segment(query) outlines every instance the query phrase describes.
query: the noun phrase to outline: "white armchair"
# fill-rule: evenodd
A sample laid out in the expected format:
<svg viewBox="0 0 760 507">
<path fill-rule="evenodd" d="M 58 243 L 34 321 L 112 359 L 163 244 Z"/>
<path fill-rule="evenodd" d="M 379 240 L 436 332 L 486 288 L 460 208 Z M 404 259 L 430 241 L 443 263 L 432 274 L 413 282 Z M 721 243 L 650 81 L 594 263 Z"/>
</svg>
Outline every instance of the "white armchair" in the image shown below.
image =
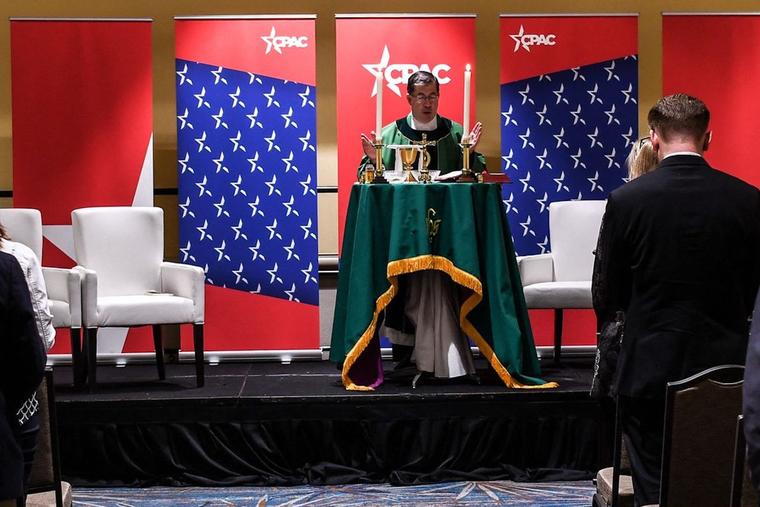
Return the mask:
<svg viewBox="0 0 760 507">
<path fill-rule="evenodd" d="M 41 267 L 47 291 L 48 300 L 53 318 L 53 327 L 58 328 L 70 328 L 72 361 L 77 362 L 82 351 L 81 342 L 82 310 L 81 299 L 81 281 L 79 273 L 72 269 Z M 5 208 L 0 210 L 0 221 L 13 240 L 24 244 L 30 248 L 41 262 L 43 239 L 41 214 L 39 210 L 24 208 Z M 75 369 L 75 379 L 77 374 Z"/>
<path fill-rule="evenodd" d="M 152 325 L 159 378 L 163 380 L 165 375 L 160 324 L 193 323 L 197 386 L 202 387 L 204 382 L 203 342 L 205 272 L 199 267 L 163 261 L 163 209 L 147 207 L 100 207 L 79 209 L 72 211 L 72 220 L 77 269 L 83 276 L 82 296 L 83 306 L 83 324 L 86 329 L 85 344 L 89 387 L 94 387 L 96 381 L 97 329 L 101 327 L 128 327 Z"/>
<path fill-rule="evenodd" d="M 525 256 L 517 259 L 527 307 L 531 309 L 554 309 L 554 361 L 559 364 L 561 352 L 563 317 L 563 309 L 592 309 L 591 284 L 595 250 L 602 218 L 607 202 L 603 200 L 554 202 L 549 205 L 549 229 L 551 253 Z"/>
</svg>

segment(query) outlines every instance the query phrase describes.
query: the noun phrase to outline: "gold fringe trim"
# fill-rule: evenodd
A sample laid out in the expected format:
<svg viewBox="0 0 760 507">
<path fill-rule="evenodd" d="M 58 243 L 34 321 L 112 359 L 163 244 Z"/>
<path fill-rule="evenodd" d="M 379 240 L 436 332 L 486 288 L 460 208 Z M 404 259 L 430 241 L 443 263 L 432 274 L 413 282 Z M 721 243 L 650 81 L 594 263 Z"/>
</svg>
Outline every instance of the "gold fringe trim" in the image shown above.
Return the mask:
<svg viewBox="0 0 760 507">
<path fill-rule="evenodd" d="M 444 257 L 429 255 L 424 255 L 416 257 L 389 262 L 387 268 L 387 276 L 389 280 L 398 276 L 404 274 L 426 270 L 436 270 L 444 272 L 450 276 L 456 283 L 470 289 L 479 294 L 478 303 L 482 297 L 482 283 L 474 276 L 456 267 L 453 262 Z"/>
<path fill-rule="evenodd" d="M 375 388 L 355 384 L 350 378 L 348 374 L 351 368 L 368 346 L 376 330 L 379 313 L 389 304 L 397 292 L 397 282 L 395 278 L 390 280 L 391 285 L 376 301 L 372 319 L 368 327 L 348 354 L 344 362 L 341 375 L 343 384 L 347 390 L 356 391 L 373 391 Z"/>
<path fill-rule="evenodd" d="M 530 385 L 521 383 L 513 377 L 502 364 L 491 347 L 466 317 L 481 302 L 483 291 L 482 284 L 478 278 L 455 266 L 453 262 L 444 257 L 429 255 L 424 255 L 416 257 L 389 262 L 387 268 L 387 278 L 391 284 L 390 288 L 377 299 L 371 323 L 347 356 L 342 369 L 342 382 L 347 390 L 360 391 L 372 391 L 373 387 L 356 385 L 347 374 L 360 355 L 364 352 L 376 330 L 379 313 L 389 304 L 396 295 L 398 285 L 397 276 L 425 270 L 437 270 L 448 274 L 454 282 L 473 291 L 472 295 L 465 300 L 460 310 L 460 325 L 464 332 L 474 340 L 478 346 L 480 351 L 506 386 L 512 388 L 537 389 L 555 388 L 559 385 L 555 382 L 550 382 L 540 385 Z"/>
<path fill-rule="evenodd" d="M 370 386 L 363 386 L 357 385 L 352 382 L 344 388 L 349 391 L 363 391 L 365 392 L 370 391 L 375 391 L 373 390 L 375 389 Z"/>
</svg>

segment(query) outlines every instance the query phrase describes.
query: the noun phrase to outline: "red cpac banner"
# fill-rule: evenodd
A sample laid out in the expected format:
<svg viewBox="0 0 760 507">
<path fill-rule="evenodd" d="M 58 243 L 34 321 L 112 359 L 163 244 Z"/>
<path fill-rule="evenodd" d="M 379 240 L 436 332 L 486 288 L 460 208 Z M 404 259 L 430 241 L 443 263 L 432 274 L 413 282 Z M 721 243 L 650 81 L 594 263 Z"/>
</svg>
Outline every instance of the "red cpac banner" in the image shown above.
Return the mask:
<svg viewBox="0 0 760 507">
<path fill-rule="evenodd" d="M 467 64 L 472 66 L 471 123 L 477 121 L 474 111 L 477 74 L 475 67 L 475 20 L 474 16 L 428 17 L 423 16 L 395 17 L 338 17 L 336 24 L 337 79 L 337 122 L 339 213 L 339 229 L 341 239 L 351 186 L 357 179 L 356 171 L 363 154 L 359 135 L 374 130 L 375 112 L 375 73 L 382 70 L 384 79 L 382 120 L 384 125 L 408 114 L 410 109 L 406 99 L 406 83 L 409 76 L 417 70 L 427 70 L 436 75 L 440 83 L 439 114 L 461 123 L 463 118 L 464 69 Z"/>
<path fill-rule="evenodd" d="M 42 20 L 20 19 L 11 21 L 11 56 L 14 206 L 40 209 L 42 215 L 44 242 L 42 263 L 46 266 L 70 267 L 75 264 L 70 212 L 74 209 L 91 206 L 153 206 L 152 109 L 152 57 L 151 22 L 147 20 Z M 149 328 L 137 328 L 128 332 L 126 327 L 101 329 L 97 347 L 101 353 L 141 352 L 154 350 Z M 52 354 L 68 353 L 70 348 L 67 330 L 59 328 Z"/>
<path fill-rule="evenodd" d="M 501 65 L 500 72 L 502 116 L 511 120 L 502 123 L 502 155 L 510 163 L 503 168 L 514 183 L 504 186 L 505 198 L 511 202 L 508 214 L 518 254 L 524 255 L 520 248 L 544 247 L 548 236 L 548 203 L 573 199 L 605 199 L 608 192 L 623 183 L 624 169 L 609 169 L 606 155 L 617 150 L 620 166 L 630 147 L 625 135 L 635 140 L 637 111 L 636 64 L 637 44 L 638 18 L 634 15 L 547 15 L 543 16 L 503 15 L 500 20 Z M 563 346 L 596 346 L 596 317 L 590 308 L 564 311 Z M 553 344 L 553 310 L 533 309 L 529 311 L 535 343 L 540 347 Z M 588 184 L 598 171 L 604 183 L 603 192 Z M 594 130 L 599 132 L 598 144 L 607 148 L 591 150 L 589 140 Z M 554 166 L 546 168 L 539 164 L 542 147 Z M 523 234 L 521 223 L 531 223 L 533 235 Z M 557 144 L 559 130 L 569 133 L 561 144 Z M 525 135 L 525 143 L 515 141 L 517 133 Z M 599 106 L 595 104 L 589 97 L 598 97 Z M 601 111 L 611 111 L 616 117 L 608 116 Z"/>
<path fill-rule="evenodd" d="M 760 103 L 757 99 L 757 91 L 760 86 L 760 15 L 674 15 L 663 16 L 663 95 L 681 92 L 696 96 L 703 100 L 711 111 L 712 143 L 705 157 L 712 166 L 738 177 L 756 186 L 760 185 L 760 175 L 755 168 L 757 157 L 755 151 L 757 140 L 760 136 Z"/>
<path fill-rule="evenodd" d="M 206 350 L 225 353 L 230 351 L 317 350 L 319 343 L 316 159 L 316 51 L 314 15 L 281 18 L 265 16 L 234 18 L 178 18 L 175 23 L 177 80 L 176 85 L 178 124 L 177 129 L 179 217 L 180 261 L 206 268 Z M 192 347 L 192 335 L 188 325 L 182 331 L 183 349 Z M 197 149 L 200 132 L 211 155 Z M 222 250 L 216 250 L 202 238 L 212 235 Z M 199 183 L 212 189 L 207 195 L 197 191 Z M 202 94 L 209 107 L 200 107 L 197 94 Z M 236 131 L 240 146 L 229 141 Z M 233 95 L 239 99 L 240 107 L 229 101 Z M 215 208 L 222 198 L 224 213 Z M 223 160 L 227 164 L 221 172 L 218 163 Z"/>
<path fill-rule="evenodd" d="M 501 62 L 500 73 L 500 83 L 507 83 L 615 59 L 637 53 L 637 17 L 629 15 L 617 16 L 603 15 L 591 16 L 523 16 L 503 15 L 500 20 Z"/>
</svg>

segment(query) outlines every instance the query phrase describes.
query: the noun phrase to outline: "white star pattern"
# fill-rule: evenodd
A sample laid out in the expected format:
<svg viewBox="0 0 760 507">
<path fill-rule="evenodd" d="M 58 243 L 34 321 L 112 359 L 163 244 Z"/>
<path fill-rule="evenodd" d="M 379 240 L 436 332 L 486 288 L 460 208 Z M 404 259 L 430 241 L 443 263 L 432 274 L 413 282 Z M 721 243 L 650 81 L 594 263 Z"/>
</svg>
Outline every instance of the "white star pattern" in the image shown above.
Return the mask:
<svg viewBox="0 0 760 507">
<path fill-rule="evenodd" d="M 253 127 L 263 128 L 263 126 L 260 121 L 259 122 L 257 118 L 259 113 L 258 108 L 259 107 L 254 107 L 254 109 L 252 113 L 245 116 L 250 120 L 250 123 L 249 128 L 255 128 Z"/>
<path fill-rule="evenodd" d="M 307 129 L 306 135 L 302 137 L 299 137 L 299 141 L 301 141 L 302 145 L 302 151 L 306 151 L 307 149 L 312 151 L 316 151 L 315 150 L 314 146 L 309 143 L 309 142 L 311 138 L 311 132 Z"/>
<path fill-rule="evenodd" d="M 228 168 L 224 165 L 225 152 L 221 151 L 223 152 L 220 152 L 220 156 L 217 158 L 212 160 L 216 166 L 216 168 L 215 173 L 219 173 L 221 171 L 225 171 L 223 172 L 228 173 L 230 172 Z"/>
<path fill-rule="evenodd" d="M 241 137 L 241 133 L 238 129 L 236 136 L 229 138 L 230 141 L 233 145 L 233 152 L 237 151 L 239 149 L 245 153 L 246 149 L 240 142 Z"/>
<path fill-rule="evenodd" d="M 209 152 L 212 150 L 205 144 L 206 138 L 206 133 L 207 132 L 203 131 L 201 136 L 199 137 L 194 139 L 194 140 L 198 145 L 198 151 L 199 153 L 205 150 L 205 151 Z"/>
<path fill-rule="evenodd" d="M 248 239 L 247 235 L 240 230 L 243 228 L 243 222 L 241 218 L 236 226 L 232 226 L 231 228 L 235 234 L 235 240 L 242 238 L 246 240 Z"/>
<path fill-rule="evenodd" d="M 540 211 L 538 212 L 542 213 L 548 208 L 547 204 L 548 196 L 547 192 L 544 192 L 543 198 L 537 199 L 537 202 L 540 206 Z"/>
<path fill-rule="evenodd" d="M 636 86 L 638 79 L 637 61 L 635 55 L 577 67 L 569 67 L 549 74 L 538 74 L 512 82 L 503 83 L 501 89 L 501 167 L 515 183 L 511 188 L 502 188 L 502 200 L 513 234 L 515 250 L 519 256 L 550 251 L 548 228 L 548 209 L 551 202 L 573 199 L 603 199 L 625 180 L 624 160 L 632 142 L 636 139 L 638 111 Z M 527 52 L 521 49 L 517 57 L 527 58 Z M 563 38 L 563 44 L 570 44 L 570 38 Z"/>
<path fill-rule="evenodd" d="M 273 104 L 278 107 L 280 107 L 279 101 L 275 100 L 274 96 L 276 92 L 274 87 L 273 85 L 269 93 L 265 93 L 264 95 L 267 99 L 267 108 L 271 107 Z"/>
<path fill-rule="evenodd" d="M 516 169 L 518 169 L 517 165 L 513 162 L 514 152 L 512 148 L 510 148 L 508 154 L 503 156 L 502 155 L 502 160 L 505 162 L 504 166 L 504 170 L 511 169 L 509 168 L 513 167 Z"/>
<path fill-rule="evenodd" d="M 548 155 L 547 149 L 545 147 L 541 155 L 536 155 L 536 158 L 539 160 L 540 164 L 539 169 L 543 169 L 544 167 L 545 166 L 550 169 L 552 168 L 551 164 L 545 161 Z"/>
<path fill-rule="evenodd" d="M 186 77 L 187 72 L 188 68 L 187 64 L 184 64 L 182 70 L 176 72 L 177 75 L 180 79 L 179 86 L 180 86 L 184 85 L 186 81 L 189 85 L 193 84 L 192 80 Z"/>
<path fill-rule="evenodd" d="M 177 60 L 177 172 L 179 176 L 180 260 L 204 267 L 208 283 L 303 304 L 318 305 L 318 264 L 316 222 L 316 127 L 315 88 L 310 85 L 214 65 Z"/>
<path fill-rule="evenodd" d="M 182 115 L 178 115 L 178 117 L 177 117 L 180 122 L 180 130 L 184 129 L 186 127 L 190 129 L 193 129 L 193 125 L 187 121 L 187 118 L 189 114 L 188 108 L 185 108 L 184 112 Z"/>
<path fill-rule="evenodd" d="M 308 85 L 305 90 L 301 93 L 297 95 L 302 99 L 301 107 L 304 108 L 307 104 L 312 107 L 315 107 L 315 103 L 310 99 L 311 91 L 311 89 Z"/>
<path fill-rule="evenodd" d="M 512 106 L 510 105 L 508 110 L 500 114 L 504 117 L 504 126 L 507 126 L 511 124 L 517 126 L 517 122 L 511 117 L 512 113 Z"/>
<path fill-rule="evenodd" d="M 290 151 L 288 157 L 281 159 L 284 164 L 285 162 L 285 171 L 286 173 L 290 171 L 291 169 L 295 171 L 296 172 L 298 172 L 298 168 L 294 165 L 293 166 L 292 161 L 294 156 L 292 151 Z"/>
<path fill-rule="evenodd" d="M 185 157 L 183 159 L 179 159 L 178 162 L 181 166 L 180 170 L 180 174 L 184 174 L 186 171 L 194 174 L 194 170 L 188 165 L 189 159 L 189 153 L 186 153 Z"/>
<path fill-rule="evenodd" d="M 547 112 L 547 108 L 546 104 L 545 104 L 542 111 L 536 111 L 536 115 L 539 117 L 539 125 L 541 125 L 545 123 L 545 122 L 549 125 L 551 125 L 551 121 L 546 117 Z"/>
<path fill-rule="evenodd" d="M 519 214 L 519 210 L 513 205 L 514 197 L 514 195 L 511 191 L 510 194 L 508 198 L 503 200 L 504 206 L 505 204 L 505 209 L 507 214 L 511 212 L 518 214 Z"/>
<path fill-rule="evenodd" d="M 228 94 L 228 95 L 232 100 L 232 107 L 234 108 L 238 106 L 238 105 L 241 107 L 245 107 L 245 103 L 241 100 L 239 99 L 240 93 L 240 87 L 237 87 L 235 92 Z"/>
<path fill-rule="evenodd" d="M 270 152 L 273 148 L 277 151 L 281 151 L 280 147 L 275 142 L 277 133 L 274 129 L 269 137 L 264 139 L 267 143 L 268 147 L 266 152 Z"/>
<path fill-rule="evenodd" d="M 247 196 L 247 193 L 241 186 L 243 182 L 242 179 L 242 175 L 239 174 L 237 180 L 234 182 L 230 182 L 230 184 L 233 188 L 233 196 L 237 196 L 239 194 L 246 196 Z"/>
<path fill-rule="evenodd" d="M 211 72 L 214 77 L 214 85 L 217 85 L 220 81 L 225 84 L 228 84 L 226 79 L 221 76 L 223 69 L 220 65 L 216 70 L 212 70 Z"/>
<path fill-rule="evenodd" d="M 287 113 L 282 114 L 280 115 L 283 119 L 285 123 L 285 128 L 291 127 L 292 126 L 293 128 L 297 128 L 298 126 L 296 122 L 292 120 L 293 113 L 293 109 L 294 108 L 290 107 Z"/>
<path fill-rule="evenodd" d="M 243 263 L 241 262 L 238 269 L 232 271 L 236 278 L 236 283 L 240 283 L 241 279 L 244 283 L 248 284 L 248 280 L 244 277 L 242 275 L 244 268 Z"/>
<path fill-rule="evenodd" d="M 289 246 L 283 246 L 283 248 L 287 253 L 287 260 L 291 260 L 289 259 L 294 258 L 300 261 L 300 258 L 297 253 L 294 253 L 295 245 L 295 240 L 291 240 L 291 242 Z"/>
<path fill-rule="evenodd" d="M 179 207 L 182 212 L 182 218 L 183 218 L 189 215 L 189 216 L 194 218 L 195 217 L 195 213 L 191 210 L 188 209 L 190 205 L 190 198 L 188 195 L 184 203 L 180 204 L 179 203 Z"/>
<path fill-rule="evenodd" d="M 192 96 L 198 101 L 196 108 L 200 108 L 203 106 L 210 108 L 211 107 L 208 101 L 205 100 L 205 97 L 206 91 L 205 87 L 202 87 L 201 92 Z"/>
<path fill-rule="evenodd" d="M 212 115 L 212 118 L 216 121 L 215 128 L 216 129 L 217 129 L 221 126 L 222 126 L 226 129 L 230 128 L 226 125 L 228 124 L 222 120 L 224 114 L 223 110 L 224 109 L 220 107 L 218 112 L 216 115 Z"/>
<path fill-rule="evenodd" d="M 533 236 L 535 236 L 535 232 L 530 228 L 532 220 L 531 216 L 529 214 L 526 221 L 524 222 L 520 222 L 520 224 L 523 229 L 523 236 L 527 236 L 529 234 Z"/>
</svg>

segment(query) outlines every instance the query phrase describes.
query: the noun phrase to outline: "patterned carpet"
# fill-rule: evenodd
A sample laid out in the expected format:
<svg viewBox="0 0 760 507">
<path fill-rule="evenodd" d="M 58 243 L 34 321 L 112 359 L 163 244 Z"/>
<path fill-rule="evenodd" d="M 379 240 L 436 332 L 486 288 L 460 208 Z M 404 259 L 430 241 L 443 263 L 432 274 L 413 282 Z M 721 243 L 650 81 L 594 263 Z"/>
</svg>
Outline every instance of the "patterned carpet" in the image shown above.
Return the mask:
<svg viewBox="0 0 760 507">
<path fill-rule="evenodd" d="M 394 487 L 386 485 L 362 485 L 236 488 L 170 488 L 164 487 L 137 489 L 128 488 L 108 489 L 76 488 L 73 493 L 74 506 L 86 507 L 149 507 L 244 506 L 267 507 L 330 506 L 341 507 L 376 506 L 474 506 L 505 505 L 523 507 L 586 507 L 591 505 L 594 487 L 590 481 L 544 483 L 520 483 L 508 481 L 490 482 L 461 482 L 402 487 Z"/>
</svg>

